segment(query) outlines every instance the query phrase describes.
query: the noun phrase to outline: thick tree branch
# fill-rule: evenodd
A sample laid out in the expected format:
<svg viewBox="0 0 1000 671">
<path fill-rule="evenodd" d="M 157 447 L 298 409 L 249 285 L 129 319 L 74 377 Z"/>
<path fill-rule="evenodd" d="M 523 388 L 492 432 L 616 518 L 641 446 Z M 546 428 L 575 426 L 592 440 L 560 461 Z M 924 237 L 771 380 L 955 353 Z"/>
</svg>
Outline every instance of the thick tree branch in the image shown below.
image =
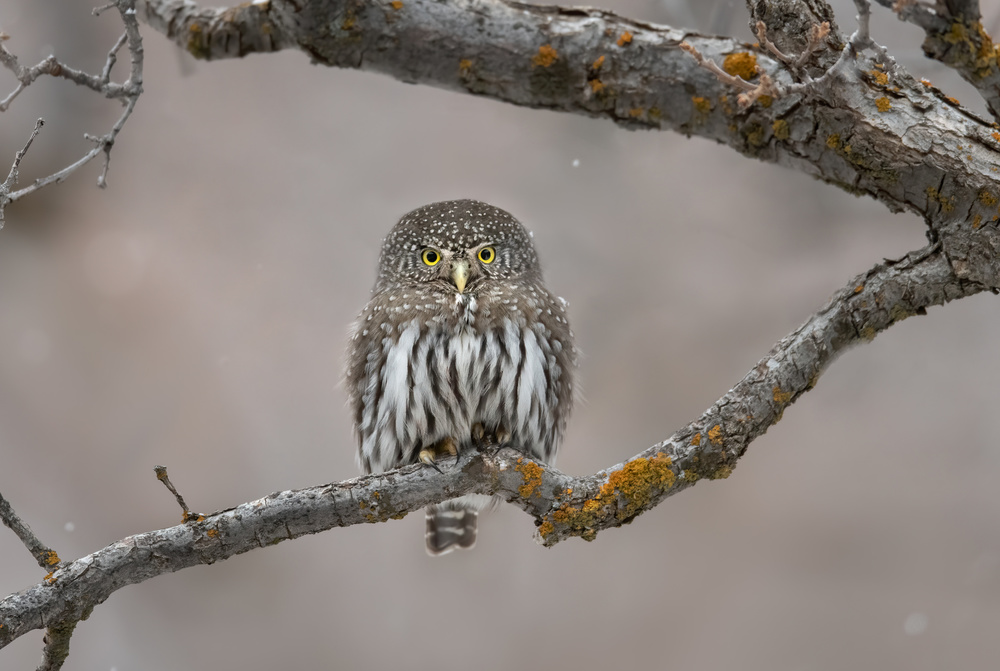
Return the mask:
<svg viewBox="0 0 1000 671">
<path fill-rule="evenodd" d="M 996 45 L 982 25 L 978 0 L 943 0 L 933 3 L 916 0 L 876 0 L 879 4 L 893 9 L 901 20 L 917 25 L 927 33 L 922 47 L 926 55 L 951 67 L 978 90 L 996 121 L 1000 122 L 1000 45 Z"/>
<path fill-rule="evenodd" d="M 844 53 L 821 49 L 814 60 L 830 64 L 824 85 L 809 87 L 808 96 L 762 97 L 745 110 L 735 103 L 739 90 L 721 82 L 678 47 L 684 41 L 731 75 L 753 80 L 757 67 L 781 88 L 796 84 L 796 73 L 761 47 L 640 22 L 597 9 L 526 5 L 508 0 L 276 0 L 224 9 L 204 9 L 187 0 L 137 0 L 137 10 L 145 21 L 199 58 L 216 59 L 289 48 L 303 49 L 318 63 L 382 72 L 407 82 L 428 84 L 523 105 L 604 117 L 630 128 L 668 129 L 721 142 L 746 155 L 802 171 L 857 194 L 870 194 L 894 211 L 911 210 L 925 218 L 931 240 L 940 241 L 960 278 L 1000 287 L 1000 269 L 982 262 L 981 256 L 1000 252 L 1000 181 L 1000 132 L 899 69 L 891 83 L 883 62 L 859 53 L 847 67 L 836 67 Z M 770 39 L 787 54 L 795 43 L 774 13 L 762 12 Z M 865 15 L 857 34 L 880 55 L 882 50 L 868 40 Z M 809 0 L 817 18 L 830 13 L 821 0 Z M 840 41 L 832 22 L 829 40 Z"/>
<path fill-rule="evenodd" d="M 852 344 L 868 341 L 896 322 L 934 306 L 981 291 L 983 287 L 957 276 L 939 244 L 933 245 L 897 261 L 886 261 L 853 280 L 801 327 L 781 341 L 748 374 L 697 420 L 626 462 L 587 477 L 574 478 L 528 458 L 511 448 L 464 453 L 453 467 L 442 473 L 419 465 L 323 486 L 282 492 L 170 528 L 129 537 L 62 567 L 48 580 L 0 601 L 0 648 L 32 629 L 68 625 L 83 618 L 119 588 L 198 564 L 209 564 L 261 547 L 332 528 L 397 519 L 431 504 L 472 492 L 501 496 L 536 519 L 538 540 L 547 547 L 574 535 L 590 540 L 602 529 L 620 526 L 700 480 L 726 478 L 752 441 L 780 419 L 785 409 L 812 386 L 837 355 Z"/>
</svg>

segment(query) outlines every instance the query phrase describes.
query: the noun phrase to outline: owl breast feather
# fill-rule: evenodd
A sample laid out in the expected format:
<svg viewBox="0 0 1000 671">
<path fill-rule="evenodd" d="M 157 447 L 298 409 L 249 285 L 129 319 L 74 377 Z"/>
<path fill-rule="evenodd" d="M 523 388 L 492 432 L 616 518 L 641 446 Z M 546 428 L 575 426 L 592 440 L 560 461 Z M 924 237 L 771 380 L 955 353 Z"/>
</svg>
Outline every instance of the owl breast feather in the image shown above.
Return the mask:
<svg viewBox="0 0 1000 671">
<path fill-rule="evenodd" d="M 377 472 L 413 462 L 420 448 L 452 436 L 463 450 L 472 446 L 472 426 L 480 422 L 488 433 L 502 427 L 511 434 L 511 443 L 532 456 L 551 462 L 562 429 L 558 387 L 563 372 L 558 363 L 559 343 L 553 344 L 543 323 L 528 325 L 509 317 L 491 320 L 489 329 L 475 323 L 475 303 L 456 310 L 458 319 L 436 320 L 411 319 L 387 335 L 368 352 L 363 381 L 357 387 L 360 394 L 359 457 L 365 471 Z"/>
</svg>

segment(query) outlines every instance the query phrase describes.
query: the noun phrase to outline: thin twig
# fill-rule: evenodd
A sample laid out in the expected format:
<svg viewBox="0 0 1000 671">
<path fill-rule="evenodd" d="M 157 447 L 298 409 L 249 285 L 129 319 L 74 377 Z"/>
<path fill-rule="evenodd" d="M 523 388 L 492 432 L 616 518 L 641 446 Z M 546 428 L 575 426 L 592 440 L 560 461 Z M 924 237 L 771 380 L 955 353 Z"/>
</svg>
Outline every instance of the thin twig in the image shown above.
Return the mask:
<svg viewBox="0 0 1000 671">
<path fill-rule="evenodd" d="M 16 186 L 19 176 L 19 166 L 22 159 L 28 150 L 34 139 L 44 124 L 44 119 L 39 118 L 36 122 L 34 127 L 26 143 L 22 149 L 16 153 L 11 169 L 5 181 L 0 186 L 0 229 L 2 229 L 4 224 L 4 209 L 7 203 L 11 201 L 10 194 L 10 189 Z"/>
<path fill-rule="evenodd" d="M 781 95 L 782 91 L 767 73 L 760 73 L 758 85 L 751 83 L 738 76 L 731 75 L 720 68 L 713 60 L 704 58 L 702 54 L 692 45 L 684 40 L 680 45 L 681 49 L 693 56 L 701 67 L 713 73 L 722 82 L 733 86 L 743 91 L 737 97 L 737 102 L 741 108 L 747 108 L 760 97 L 766 95 L 774 97 Z"/>
<path fill-rule="evenodd" d="M 5 111 L 16 97 L 43 74 L 63 78 L 102 94 L 107 98 L 121 100 L 124 110 L 108 133 L 98 136 L 87 134 L 86 138 L 94 143 L 94 147 L 74 163 L 17 191 L 11 192 L 13 183 L 7 185 L 7 192 L 0 190 L 0 227 L 3 221 L 3 211 L 6 205 L 33 193 L 46 186 L 63 181 L 81 167 L 103 153 L 105 159 L 97 182 L 100 188 L 106 188 L 110 159 L 110 153 L 118 135 L 131 115 L 142 92 L 143 48 L 134 6 L 135 0 L 117 0 L 95 9 L 93 14 L 98 15 L 104 10 L 113 7 L 118 9 L 125 31 L 109 51 L 101 73 L 94 75 L 75 69 L 61 62 L 54 56 L 49 56 L 30 68 L 21 66 L 16 56 L 0 43 L 0 64 L 12 72 L 19 82 L 16 88 L 0 102 L 0 112 Z M 117 61 L 118 52 L 126 45 L 130 54 L 131 66 L 128 78 L 122 83 L 111 82 L 111 72 Z"/>
<path fill-rule="evenodd" d="M 60 560 L 56 552 L 39 541 L 30 528 L 16 513 L 8 501 L 0 493 L 0 520 L 16 534 L 35 559 L 41 568 L 51 572 L 58 566 Z"/>
<path fill-rule="evenodd" d="M 154 469 L 157 479 L 161 481 L 175 497 L 183 511 L 182 520 L 184 522 L 204 520 L 204 516 L 191 512 L 183 498 L 170 480 L 168 476 L 166 467 L 157 465 Z"/>
</svg>

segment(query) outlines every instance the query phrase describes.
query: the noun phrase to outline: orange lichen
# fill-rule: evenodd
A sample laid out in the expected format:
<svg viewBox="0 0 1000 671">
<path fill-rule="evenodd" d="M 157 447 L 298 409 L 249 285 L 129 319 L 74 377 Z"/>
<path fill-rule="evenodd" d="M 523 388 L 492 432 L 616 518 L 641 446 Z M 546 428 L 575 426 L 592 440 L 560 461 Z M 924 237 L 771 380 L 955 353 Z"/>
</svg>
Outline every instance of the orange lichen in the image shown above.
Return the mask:
<svg viewBox="0 0 1000 671">
<path fill-rule="evenodd" d="M 700 432 L 695 434 L 692 438 L 691 443 L 692 446 L 700 446 L 701 442 L 701 434 Z"/>
<path fill-rule="evenodd" d="M 632 42 L 633 36 L 629 31 L 625 31 L 617 40 L 617 45 L 622 48 Z"/>
<path fill-rule="evenodd" d="M 522 474 L 524 484 L 519 487 L 518 491 L 520 496 L 524 499 L 529 499 L 532 495 L 539 497 L 538 489 L 542 483 L 542 477 L 543 471 L 541 467 L 532 462 L 526 462 L 522 458 L 518 458 L 515 470 Z"/>
<path fill-rule="evenodd" d="M 469 59 L 462 59 L 459 63 L 459 72 L 460 76 L 465 77 L 469 76 L 471 73 L 473 65 L 473 61 Z"/>
<path fill-rule="evenodd" d="M 793 395 L 791 392 L 783 392 L 779 386 L 775 385 L 772 390 L 772 396 L 774 401 L 780 405 L 785 405 L 790 401 Z"/>
<path fill-rule="evenodd" d="M 591 69 L 596 70 L 600 69 L 603 64 L 606 56 L 602 55 L 596 59 L 591 66 Z"/>
<path fill-rule="evenodd" d="M 642 108 L 631 108 L 629 111 L 629 115 L 634 118 L 638 118 L 642 116 L 643 112 Z"/>
<path fill-rule="evenodd" d="M 348 15 L 341 24 L 341 29 L 345 31 L 351 30 L 354 26 L 357 18 L 353 15 Z"/>
<path fill-rule="evenodd" d="M 995 141 L 1000 142 L 1000 132 L 994 131 L 991 134 L 991 135 Z"/>
<path fill-rule="evenodd" d="M 694 106 L 698 113 L 706 115 L 712 111 L 712 104 L 707 98 L 696 96 L 692 96 L 692 101 Z"/>
<path fill-rule="evenodd" d="M 400 0 L 393 0 L 390 4 L 394 10 L 400 10 L 403 6 L 403 2 Z"/>
<path fill-rule="evenodd" d="M 745 80 L 749 80 L 756 75 L 757 69 L 756 55 L 748 52 L 738 52 L 726 56 L 723 62 L 723 70 L 727 73 L 734 76 L 739 76 Z"/>
<path fill-rule="evenodd" d="M 891 108 L 891 102 L 888 97 L 883 96 L 876 99 L 875 103 L 878 111 L 883 113 L 889 111 Z"/>
<path fill-rule="evenodd" d="M 710 479 L 726 479 L 731 475 L 733 470 L 731 466 L 727 465 L 723 465 L 709 476 Z"/>
<path fill-rule="evenodd" d="M 975 214 L 973 218 L 972 227 L 974 229 L 978 229 L 982 222 L 982 218 L 980 214 Z"/>
<path fill-rule="evenodd" d="M 954 196 L 948 197 L 943 196 L 935 187 L 927 187 L 925 190 L 929 200 L 940 204 L 942 211 L 947 212 L 954 210 Z"/>
<path fill-rule="evenodd" d="M 838 149 L 840 146 L 840 138 L 839 134 L 832 134 L 827 137 L 826 141 L 826 145 L 831 149 Z"/>
<path fill-rule="evenodd" d="M 52 566 L 56 565 L 60 563 L 60 559 L 58 555 L 55 551 L 49 550 L 44 555 L 44 560 L 47 565 Z"/>
<path fill-rule="evenodd" d="M 960 105 L 960 101 L 956 98 L 952 97 L 947 97 L 946 95 L 946 100 L 953 105 L 958 106 Z"/>
<path fill-rule="evenodd" d="M 722 432 L 721 425 L 717 424 L 708 431 L 708 437 L 712 444 L 717 445 L 722 445 Z"/>
<path fill-rule="evenodd" d="M 928 80 L 924 78 L 923 77 L 920 81 L 921 84 L 926 87 L 931 87 L 932 83 Z"/>
<path fill-rule="evenodd" d="M 766 95 L 760 95 L 757 100 L 760 105 L 765 108 L 769 108 L 773 102 L 773 97 Z"/>
<path fill-rule="evenodd" d="M 888 86 L 888 75 L 884 72 L 873 70 L 868 72 L 878 85 L 884 86 Z"/>
<path fill-rule="evenodd" d="M 210 529 L 205 533 L 211 538 L 217 538 L 220 532 L 216 529 Z"/>
<path fill-rule="evenodd" d="M 538 528 L 539 533 L 544 540 L 548 536 L 555 531 L 555 527 L 553 523 L 549 521 L 544 521 Z"/>
<path fill-rule="evenodd" d="M 599 93 L 604 90 L 605 86 L 600 80 L 595 79 L 588 82 L 594 94 Z"/>
<path fill-rule="evenodd" d="M 558 58 L 558 53 L 551 45 L 547 44 L 539 47 L 538 51 L 532 58 L 533 65 L 546 68 L 550 67 Z"/>
<path fill-rule="evenodd" d="M 864 288 L 864 284 L 863 283 L 858 285 L 854 288 L 854 293 L 856 294 L 861 292 Z"/>
<path fill-rule="evenodd" d="M 49 585 L 53 584 L 57 581 L 56 580 L 53 576 L 54 576 L 54 571 L 47 574 L 44 579 L 46 583 L 51 584 Z"/>
<path fill-rule="evenodd" d="M 1000 200 L 998 200 L 997 196 L 993 194 L 986 189 L 982 189 L 978 195 L 978 199 L 984 206 L 991 207 L 997 204 Z"/>
<path fill-rule="evenodd" d="M 189 511 L 185 511 L 182 516 L 182 523 L 195 522 L 199 522 L 204 521 L 205 517 L 203 515 Z"/>
</svg>

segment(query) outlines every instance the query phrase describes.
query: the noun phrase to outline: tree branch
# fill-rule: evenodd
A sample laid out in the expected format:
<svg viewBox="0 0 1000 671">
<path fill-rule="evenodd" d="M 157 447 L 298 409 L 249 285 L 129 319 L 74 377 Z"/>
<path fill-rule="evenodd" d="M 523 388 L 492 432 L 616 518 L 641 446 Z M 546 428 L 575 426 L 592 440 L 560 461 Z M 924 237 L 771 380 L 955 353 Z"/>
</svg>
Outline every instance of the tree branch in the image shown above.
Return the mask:
<svg viewBox="0 0 1000 671">
<path fill-rule="evenodd" d="M 916 81 L 899 68 L 891 84 L 883 61 L 852 52 L 850 67 L 837 67 L 845 55 L 817 52 L 815 61 L 829 64 L 826 79 L 803 94 L 774 99 L 764 95 L 745 110 L 735 104 L 738 90 L 720 81 L 679 48 L 684 41 L 729 74 L 750 80 L 758 70 L 786 90 L 796 82 L 796 73 L 762 47 L 631 20 L 604 10 L 527 5 L 509 0 L 401 0 L 401 4 L 375 0 L 273 1 L 222 9 L 201 8 L 188 0 L 137 0 L 139 17 L 199 58 L 218 59 L 290 48 L 302 48 L 316 63 L 381 72 L 407 82 L 428 84 L 522 105 L 608 118 L 625 127 L 670 130 L 723 142 L 742 154 L 802 171 L 854 193 L 872 195 L 894 211 L 909 210 L 924 218 L 931 240 L 940 241 L 960 278 L 1000 287 L 1000 268 L 982 261 L 1000 250 L 1000 211 L 995 204 L 1000 197 L 1000 135 L 987 123 Z M 768 37 L 783 50 L 794 43 L 774 16 L 766 12 Z M 854 46 L 872 49 L 880 60 L 884 51 L 869 37 L 863 11 Z M 830 13 L 821 0 L 809 0 L 817 17 Z M 832 22 L 829 40 L 839 40 Z"/>
<path fill-rule="evenodd" d="M 46 571 L 53 571 L 60 562 L 58 555 L 55 551 L 42 543 L 34 534 L 30 528 L 16 513 L 8 501 L 0 493 L 0 520 L 15 533 L 35 559 L 39 566 Z"/>
<path fill-rule="evenodd" d="M 0 43 L 0 64 L 12 72 L 18 80 L 18 85 L 0 104 L 0 112 L 5 111 L 17 96 L 42 75 L 61 77 L 123 103 L 124 110 L 109 132 L 101 136 L 85 135 L 86 139 L 94 143 L 94 147 L 74 163 L 51 175 L 37 180 L 25 188 L 11 192 L 13 183 L 0 186 L 0 229 L 3 225 L 4 210 L 7 205 L 51 184 L 62 182 L 78 169 L 103 153 L 104 162 L 97 186 L 105 188 L 110 161 L 110 152 L 118 135 L 131 115 L 142 91 L 143 47 L 133 0 L 116 0 L 108 5 L 94 10 L 95 15 L 112 6 L 118 10 L 126 30 L 108 53 L 100 75 L 92 75 L 68 66 L 51 55 L 32 67 L 21 66 L 16 56 Z M 117 53 L 127 44 L 130 56 L 130 71 L 128 79 L 120 84 L 111 81 L 111 72 L 117 60 Z M 15 183 L 17 164 L 23 154 L 23 150 L 15 161 Z"/>
<path fill-rule="evenodd" d="M 429 505 L 472 492 L 500 496 L 535 518 L 538 541 L 548 547 L 575 535 L 591 541 L 600 530 L 621 526 L 701 479 L 727 478 L 751 442 L 779 420 L 785 409 L 812 386 L 837 355 L 852 344 L 867 341 L 896 322 L 940 304 L 981 291 L 985 287 L 959 278 L 937 243 L 897 261 L 886 261 L 854 279 L 801 327 L 778 343 L 743 379 L 693 423 L 627 461 L 588 477 L 571 477 L 508 448 L 464 452 L 453 467 L 441 473 L 418 465 L 322 486 L 278 493 L 172 527 L 128 537 L 58 569 L 51 579 L 0 601 L 0 648 L 34 628 L 78 622 L 119 588 L 198 564 L 210 564 L 261 547 L 332 528 L 397 519 Z"/>
<path fill-rule="evenodd" d="M 998 48 L 982 25 L 978 0 L 943 0 L 933 3 L 916 0 L 875 0 L 880 4 L 895 11 L 899 19 L 916 25 L 925 31 L 926 37 L 923 46 L 925 55 L 952 68 L 979 91 L 995 120 L 1000 122 L 1000 62 L 998 58 Z"/>
</svg>

